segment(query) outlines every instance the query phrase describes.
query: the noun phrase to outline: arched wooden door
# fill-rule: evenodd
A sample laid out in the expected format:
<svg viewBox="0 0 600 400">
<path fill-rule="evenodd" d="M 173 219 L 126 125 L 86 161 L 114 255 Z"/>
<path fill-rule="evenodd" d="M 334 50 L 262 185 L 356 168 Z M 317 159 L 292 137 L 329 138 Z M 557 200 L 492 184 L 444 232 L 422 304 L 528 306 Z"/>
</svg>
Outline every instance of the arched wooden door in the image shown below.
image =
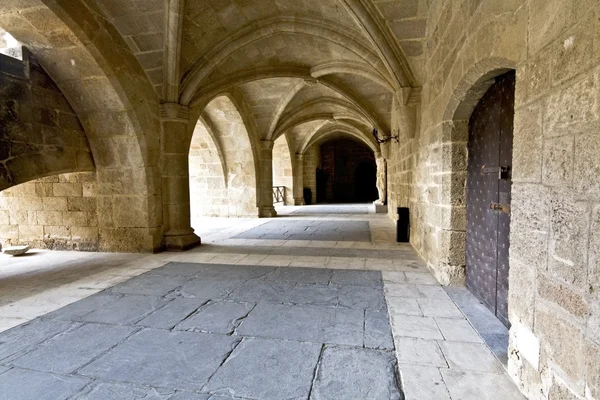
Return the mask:
<svg viewBox="0 0 600 400">
<path fill-rule="evenodd" d="M 511 180 L 513 133 L 515 77 L 514 71 L 499 77 L 482 98 L 476 107 L 469 121 L 468 172 L 466 197 L 467 205 L 467 228 L 466 261 L 467 287 L 508 327 L 508 289 Z"/>
</svg>

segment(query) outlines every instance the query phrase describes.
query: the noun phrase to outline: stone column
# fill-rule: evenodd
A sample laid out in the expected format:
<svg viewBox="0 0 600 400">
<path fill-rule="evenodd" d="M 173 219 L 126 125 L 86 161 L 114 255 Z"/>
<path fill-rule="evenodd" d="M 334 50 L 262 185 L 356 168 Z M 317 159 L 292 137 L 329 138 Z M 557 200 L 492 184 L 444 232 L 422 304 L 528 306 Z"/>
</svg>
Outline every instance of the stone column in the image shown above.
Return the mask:
<svg viewBox="0 0 600 400">
<path fill-rule="evenodd" d="M 260 218 L 276 217 L 277 214 L 273 205 L 273 151 L 274 141 L 270 140 L 260 140 L 260 152 L 259 189 L 259 205 L 258 213 Z"/>
<path fill-rule="evenodd" d="M 298 206 L 305 205 L 303 194 L 304 182 L 304 154 L 296 154 L 296 159 L 295 161 L 296 165 L 294 179 L 293 183 L 294 199 L 294 205 Z"/>
<path fill-rule="evenodd" d="M 189 109 L 176 103 L 161 104 L 162 140 L 162 182 L 163 204 L 163 244 L 166 249 L 173 250 L 185 250 L 200 244 L 200 239 L 191 227 L 190 207 L 189 172 L 188 158 L 189 152 L 189 134 L 188 130 L 189 120 Z"/>
</svg>

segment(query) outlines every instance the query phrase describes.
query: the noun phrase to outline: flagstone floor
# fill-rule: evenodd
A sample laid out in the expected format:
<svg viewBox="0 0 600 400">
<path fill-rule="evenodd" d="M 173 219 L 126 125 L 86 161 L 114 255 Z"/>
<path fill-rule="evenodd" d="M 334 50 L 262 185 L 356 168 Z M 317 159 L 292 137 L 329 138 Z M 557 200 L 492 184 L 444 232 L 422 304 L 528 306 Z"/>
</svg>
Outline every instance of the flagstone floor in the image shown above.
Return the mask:
<svg viewBox="0 0 600 400">
<path fill-rule="evenodd" d="M 203 245 L 188 252 L 150 255 L 60 252 L 36 250 L 21 258 L 0 255 L 0 388 L 0 399 L 176 399 L 381 399 L 448 400 L 523 399 L 502 366 L 506 359 L 506 329 L 463 288 L 442 288 L 409 245 L 395 243 L 395 228 L 388 216 L 371 214 L 365 205 L 282 207 L 278 219 L 201 219 L 193 223 L 203 240 Z"/>
</svg>

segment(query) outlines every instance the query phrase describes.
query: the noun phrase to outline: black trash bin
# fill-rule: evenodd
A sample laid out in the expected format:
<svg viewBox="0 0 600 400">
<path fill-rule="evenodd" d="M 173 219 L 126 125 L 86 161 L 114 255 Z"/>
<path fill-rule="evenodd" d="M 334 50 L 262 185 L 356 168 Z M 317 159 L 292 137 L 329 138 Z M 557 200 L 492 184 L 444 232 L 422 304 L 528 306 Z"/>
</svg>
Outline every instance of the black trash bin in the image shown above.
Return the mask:
<svg viewBox="0 0 600 400">
<path fill-rule="evenodd" d="M 409 242 L 410 238 L 410 227 L 409 212 L 409 208 L 405 207 L 398 207 L 397 210 L 398 217 L 397 224 L 397 242 L 402 243 Z"/>
</svg>

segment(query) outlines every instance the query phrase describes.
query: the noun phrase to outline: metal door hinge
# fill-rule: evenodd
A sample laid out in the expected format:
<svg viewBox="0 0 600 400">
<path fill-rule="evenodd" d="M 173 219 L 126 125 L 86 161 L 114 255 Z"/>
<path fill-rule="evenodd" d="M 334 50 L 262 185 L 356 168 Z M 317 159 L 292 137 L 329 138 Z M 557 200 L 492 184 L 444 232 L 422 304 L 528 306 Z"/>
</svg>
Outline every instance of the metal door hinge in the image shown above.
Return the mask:
<svg viewBox="0 0 600 400">
<path fill-rule="evenodd" d="M 496 203 L 492 202 L 490 205 L 490 209 L 494 210 L 495 211 L 499 211 L 508 214 L 510 213 L 510 206 L 505 204 Z"/>
</svg>

